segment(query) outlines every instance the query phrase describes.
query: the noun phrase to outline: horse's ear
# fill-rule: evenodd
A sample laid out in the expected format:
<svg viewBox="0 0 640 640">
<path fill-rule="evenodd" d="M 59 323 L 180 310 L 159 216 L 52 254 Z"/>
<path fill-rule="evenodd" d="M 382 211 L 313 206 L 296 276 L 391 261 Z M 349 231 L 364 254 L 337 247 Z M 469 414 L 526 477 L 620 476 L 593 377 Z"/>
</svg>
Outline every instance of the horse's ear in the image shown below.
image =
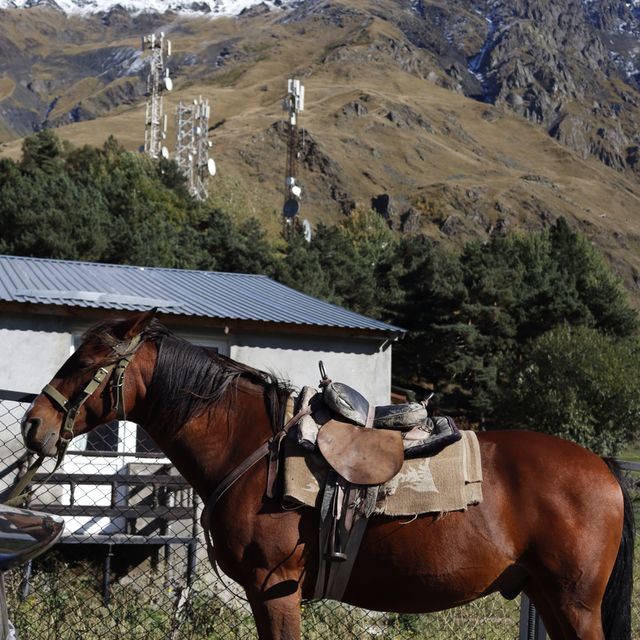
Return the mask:
<svg viewBox="0 0 640 640">
<path fill-rule="evenodd" d="M 118 323 L 113 326 L 113 332 L 116 338 L 123 340 L 129 340 L 141 334 L 149 325 L 156 314 L 157 308 L 150 309 L 151 310 L 137 314 L 131 318 Z"/>
</svg>

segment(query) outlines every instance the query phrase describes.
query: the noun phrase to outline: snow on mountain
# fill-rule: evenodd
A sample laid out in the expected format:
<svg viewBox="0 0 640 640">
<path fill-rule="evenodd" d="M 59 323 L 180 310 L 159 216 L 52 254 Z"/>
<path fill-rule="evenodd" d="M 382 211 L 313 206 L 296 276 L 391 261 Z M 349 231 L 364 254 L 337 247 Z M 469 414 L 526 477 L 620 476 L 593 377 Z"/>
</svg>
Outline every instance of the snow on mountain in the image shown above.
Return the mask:
<svg viewBox="0 0 640 640">
<path fill-rule="evenodd" d="M 170 11 L 186 14 L 210 14 L 214 16 L 234 16 L 239 14 L 243 11 L 257 5 L 265 5 L 270 8 L 283 7 L 294 4 L 294 0 L 0 0 L 0 9 L 15 8 L 29 8 L 39 6 L 53 7 L 69 14 L 89 14 L 107 12 L 117 7 L 122 8 L 134 14 L 149 12 L 161 14 Z"/>
</svg>

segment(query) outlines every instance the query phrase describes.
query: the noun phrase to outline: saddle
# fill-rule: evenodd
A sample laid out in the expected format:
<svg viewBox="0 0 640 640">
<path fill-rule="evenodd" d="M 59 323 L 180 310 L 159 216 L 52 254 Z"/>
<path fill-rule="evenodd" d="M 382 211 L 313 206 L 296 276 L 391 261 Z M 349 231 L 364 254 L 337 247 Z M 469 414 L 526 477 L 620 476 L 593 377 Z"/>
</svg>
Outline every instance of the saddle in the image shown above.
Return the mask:
<svg viewBox="0 0 640 640">
<path fill-rule="evenodd" d="M 395 405 L 372 406 L 361 393 L 345 384 L 330 381 L 320 361 L 320 390 L 304 386 L 298 400 L 297 411 L 308 410 L 297 425 L 297 440 L 299 445 L 308 451 L 319 450 L 331 468 L 325 484 L 320 513 L 320 563 L 314 598 L 328 597 L 339 600 L 344 593 L 369 516 L 373 513 L 378 486 L 390 480 L 399 472 L 406 458 L 434 454 L 462 437 L 452 419 L 448 417 L 430 418 L 427 411 L 428 400 Z"/>
</svg>

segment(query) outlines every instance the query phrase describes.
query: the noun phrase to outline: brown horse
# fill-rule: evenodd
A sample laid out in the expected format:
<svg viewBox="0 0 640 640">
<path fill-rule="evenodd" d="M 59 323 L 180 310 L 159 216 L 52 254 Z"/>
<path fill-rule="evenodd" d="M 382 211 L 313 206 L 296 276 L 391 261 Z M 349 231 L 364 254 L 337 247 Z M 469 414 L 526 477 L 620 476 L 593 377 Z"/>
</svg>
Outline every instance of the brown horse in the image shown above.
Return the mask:
<svg viewBox="0 0 640 640">
<path fill-rule="evenodd" d="M 412 520 L 373 516 L 369 524 L 344 597 L 345 602 L 375 610 L 422 613 L 455 607 L 496 591 L 512 598 L 522 589 L 533 599 L 552 639 L 624 640 L 630 638 L 633 526 L 630 504 L 617 475 L 600 457 L 572 443 L 546 435 L 519 431 L 479 434 L 484 474 L 484 502 L 441 519 L 427 514 Z M 115 418 L 124 409 L 128 417 L 143 426 L 205 501 L 228 474 L 281 429 L 284 402 L 289 390 L 266 374 L 212 354 L 173 336 L 148 313 L 123 321 L 105 324 L 91 331 L 23 418 L 23 435 L 29 449 L 42 455 L 55 455 L 68 439 Z M 215 505 L 210 530 L 219 564 L 226 573 L 243 586 L 252 607 L 260 638 L 300 638 L 300 601 L 312 596 L 318 564 L 318 516 L 314 509 L 284 510 L 278 500 L 265 498 L 268 465 L 266 456 L 240 477 Z M 116 374 L 125 358 L 126 376 Z M 89 382 L 102 367 L 95 383 Z"/>
</svg>

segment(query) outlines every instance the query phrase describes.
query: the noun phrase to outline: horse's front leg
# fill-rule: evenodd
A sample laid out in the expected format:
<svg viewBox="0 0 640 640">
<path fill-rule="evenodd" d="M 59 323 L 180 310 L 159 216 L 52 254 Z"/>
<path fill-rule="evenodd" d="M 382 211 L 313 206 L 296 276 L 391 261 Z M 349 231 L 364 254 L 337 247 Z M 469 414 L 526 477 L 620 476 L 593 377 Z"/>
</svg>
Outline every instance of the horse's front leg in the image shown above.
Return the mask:
<svg viewBox="0 0 640 640">
<path fill-rule="evenodd" d="M 301 640 L 301 594 L 298 588 L 292 593 L 285 581 L 279 589 L 277 584 L 273 591 L 256 591 L 247 593 L 251 606 L 260 640 Z"/>
</svg>

